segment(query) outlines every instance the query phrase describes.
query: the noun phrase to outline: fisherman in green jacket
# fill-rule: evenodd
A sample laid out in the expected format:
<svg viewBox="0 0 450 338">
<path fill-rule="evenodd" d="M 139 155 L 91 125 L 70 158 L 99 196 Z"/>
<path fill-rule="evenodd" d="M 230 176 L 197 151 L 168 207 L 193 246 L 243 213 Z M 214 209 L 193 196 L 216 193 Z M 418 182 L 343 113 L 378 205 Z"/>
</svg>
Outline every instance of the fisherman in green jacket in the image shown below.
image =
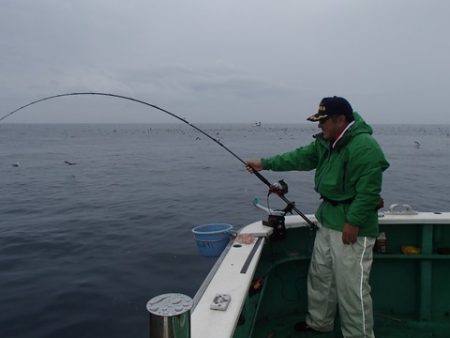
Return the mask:
<svg viewBox="0 0 450 338">
<path fill-rule="evenodd" d="M 308 304 L 308 311 L 305 322 L 296 323 L 296 331 L 311 331 L 328 332 L 333 331 L 335 314 L 338 306 L 343 338 L 357 338 L 374 337 L 372 302 L 370 291 L 369 278 L 373 257 L 372 251 L 378 232 L 378 218 L 377 211 L 380 206 L 381 196 L 382 174 L 389 166 L 379 145 L 372 136 L 372 129 L 351 106 L 346 99 L 334 96 L 324 98 L 320 103 L 318 112 L 307 119 L 319 122 L 320 133 L 314 136 L 315 140 L 308 145 L 283 154 L 267 158 L 246 161 L 247 169 L 251 172 L 263 170 L 284 171 L 296 170 L 301 171 L 315 170 L 315 189 L 323 200 L 316 212 L 319 227 L 317 232 L 307 280 Z"/>
</svg>

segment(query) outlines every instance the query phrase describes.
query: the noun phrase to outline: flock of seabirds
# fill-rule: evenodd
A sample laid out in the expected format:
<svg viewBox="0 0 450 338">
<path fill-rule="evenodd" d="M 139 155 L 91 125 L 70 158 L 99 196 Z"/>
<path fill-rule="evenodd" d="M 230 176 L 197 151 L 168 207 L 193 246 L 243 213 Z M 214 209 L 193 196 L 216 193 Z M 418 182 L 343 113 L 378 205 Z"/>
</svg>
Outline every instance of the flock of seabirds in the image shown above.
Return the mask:
<svg viewBox="0 0 450 338">
<path fill-rule="evenodd" d="M 77 163 L 65 160 L 64 163 L 69 166 L 76 165 Z M 414 144 L 415 148 L 419 149 L 421 146 L 421 145 L 418 141 L 414 141 Z M 20 167 L 20 162 L 16 162 L 11 165 L 14 167 Z M 198 138 L 197 136 L 196 140 L 200 140 L 199 136 Z"/>
</svg>

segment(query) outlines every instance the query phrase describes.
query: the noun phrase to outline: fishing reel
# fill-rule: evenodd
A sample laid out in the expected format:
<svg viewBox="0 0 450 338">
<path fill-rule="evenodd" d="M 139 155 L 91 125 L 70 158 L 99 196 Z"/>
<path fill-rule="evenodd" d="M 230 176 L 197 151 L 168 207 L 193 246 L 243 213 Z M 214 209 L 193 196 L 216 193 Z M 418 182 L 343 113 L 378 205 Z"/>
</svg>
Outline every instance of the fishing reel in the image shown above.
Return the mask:
<svg viewBox="0 0 450 338">
<path fill-rule="evenodd" d="M 268 195 L 269 195 L 273 193 L 277 194 L 279 196 L 283 196 L 288 193 L 288 186 L 286 182 L 282 179 L 277 182 L 270 185 L 269 188 Z"/>
<path fill-rule="evenodd" d="M 255 205 L 268 213 L 268 219 L 263 221 L 263 225 L 269 226 L 274 229 L 270 238 L 271 240 L 275 241 L 284 239 L 286 237 L 285 216 L 288 213 L 292 213 L 293 208 L 295 207 L 295 203 L 293 202 L 288 203 L 284 209 L 280 210 L 274 210 L 270 209 L 269 204 L 269 197 L 271 194 L 275 194 L 281 197 L 288 193 L 288 187 L 287 183 L 283 180 L 279 180 L 279 181 L 269 185 L 269 189 L 267 195 L 267 209 L 259 204 L 257 198 L 254 202 Z"/>
<path fill-rule="evenodd" d="M 288 186 L 284 179 L 272 184 L 264 178 L 264 182 L 269 188 L 267 195 L 267 207 L 260 204 L 257 198 L 254 199 L 253 204 L 258 208 L 265 211 L 268 215 L 268 219 L 263 221 L 263 225 L 268 226 L 273 228 L 273 232 L 269 239 L 276 241 L 284 239 L 286 236 L 285 217 L 288 213 L 292 214 L 294 211 L 302 217 L 307 222 L 308 226 L 311 230 L 317 230 L 317 225 L 308 219 L 295 205 L 295 201 L 289 201 L 285 196 L 288 192 Z M 269 205 L 269 196 L 272 194 L 277 194 L 286 204 L 285 209 L 277 210 L 271 209 Z"/>
</svg>

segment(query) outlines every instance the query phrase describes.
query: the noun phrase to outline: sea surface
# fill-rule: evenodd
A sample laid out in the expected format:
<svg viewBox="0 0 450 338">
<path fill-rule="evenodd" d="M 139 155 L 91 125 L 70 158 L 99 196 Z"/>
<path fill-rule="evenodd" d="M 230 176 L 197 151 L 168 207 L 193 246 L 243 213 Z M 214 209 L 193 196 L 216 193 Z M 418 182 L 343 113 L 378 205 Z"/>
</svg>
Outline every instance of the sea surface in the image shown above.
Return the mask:
<svg viewBox="0 0 450 338">
<path fill-rule="evenodd" d="M 162 293 L 177 292 L 193 296 L 215 261 L 199 255 L 191 231 L 195 225 L 210 223 L 230 223 L 237 229 L 266 215 L 251 204 L 255 196 L 265 202 L 266 188 L 257 178 L 244 170 L 242 163 L 208 138 L 185 124 L 0 124 L 0 338 L 148 337 L 148 315 L 144 306 L 149 299 Z M 374 133 L 391 164 L 384 177 L 383 195 L 386 205 L 405 202 L 420 211 L 450 211 L 450 125 L 374 125 Z M 311 135 L 317 132 L 317 126 L 311 124 L 285 125 L 197 125 L 244 159 L 257 158 L 290 150 L 311 141 Z M 313 172 L 293 172 L 285 173 L 263 172 L 270 181 L 284 179 L 289 185 L 288 197 L 305 213 L 313 213 L 320 201 L 313 189 Z M 272 196 L 270 206 L 276 208 L 284 207 L 281 201 Z"/>
</svg>

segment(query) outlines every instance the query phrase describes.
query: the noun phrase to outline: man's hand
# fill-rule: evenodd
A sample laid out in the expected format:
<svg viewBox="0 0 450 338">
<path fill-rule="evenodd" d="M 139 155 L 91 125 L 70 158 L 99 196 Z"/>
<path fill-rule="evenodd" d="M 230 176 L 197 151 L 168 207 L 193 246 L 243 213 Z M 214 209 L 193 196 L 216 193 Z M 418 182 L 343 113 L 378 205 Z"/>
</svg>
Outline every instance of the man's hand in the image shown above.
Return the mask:
<svg viewBox="0 0 450 338">
<path fill-rule="evenodd" d="M 342 240 L 344 244 L 352 244 L 356 242 L 358 235 L 359 231 L 359 227 L 352 225 L 348 223 L 345 223 L 343 227 L 342 234 Z"/>
<path fill-rule="evenodd" d="M 252 173 L 263 170 L 262 164 L 260 159 L 256 159 L 258 160 L 250 160 L 246 161 L 246 169 L 251 173 Z"/>
</svg>

